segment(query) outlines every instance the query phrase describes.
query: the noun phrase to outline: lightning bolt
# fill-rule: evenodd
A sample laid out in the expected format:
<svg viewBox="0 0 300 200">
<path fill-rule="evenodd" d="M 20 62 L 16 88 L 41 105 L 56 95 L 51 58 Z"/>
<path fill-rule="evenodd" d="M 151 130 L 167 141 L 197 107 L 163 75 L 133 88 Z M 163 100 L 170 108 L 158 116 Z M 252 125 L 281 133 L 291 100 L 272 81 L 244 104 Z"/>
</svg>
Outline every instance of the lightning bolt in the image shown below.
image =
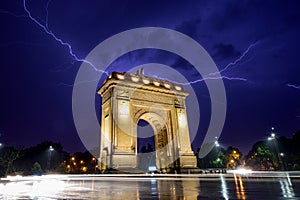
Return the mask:
<svg viewBox="0 0 300 200">
<path fill-rule="evenodd" d="M 300 85 L 296 86 L 298 85 L 291 84 L 289 83 L 287 84 L 286 85 L 286 86 L 296 89 L 300 90 Z"/>
<path fill-rule="evenodd" d="M 108 75 L 108 73 L 102 70 L 97 69 L 97 67 L 93 65 L 90 61 L 80 58 L 74 53 L 72 47 L 69 43 L 65 42 L 60 38 L 55 35 L 48 27 L 48 11 L 47 12 L 46 22 L 44 23 L 47 25 L 44 25 L 38 21 L 35 17 L 34 18 L 26 5 L 26 0 L 23 0 L 23 7 L 26 13 L 27 13 L 27 17 L 42 29 L 44 30 L 44 32 L 50 36 L 58 42 L 63 46 L 67 47 L 69 51 L 69 53 L 73 60 L 77 61 L 78 62 L 83 62 L 88 64 L 97 72 L 106 73 L 104 74 Z M 51 1 L 48 1 L 46 6 L 46 10 L 48 10 L 48 8 L 49 5 Z"/>
<path fill-rule="evenodd" d="M 158 78 L 171 82 L 181 85 L 185 85 L 194 84 L 205 81 L 206 80 L 214 80 L 221 79 L 233 81 L 247 81 L 247 79 L 240 77 L 230 77 L 220 74 L 227 71 L 234 66 L 243 60 L 248 53 L 249 53 L 252 48 L 256 46 L 259 42 L 258 40 L 257 42 L 250 44 L 247 48 L 242 54 L 240 54 L 242 55 L 232 62 L 228 63 L 222 70 L 215 72 L 210 73 L 204 76 L 203 78 L 192 81 L 186 83 L 178 82 L 171 80 L 155 76 L 155 78 Z"/>
<path fill-rule="evenodd" d="M 3 10 L 0 10 L 0 13 L 5 14 L 7 14 L 17 18 L 27 18 L 27 16 L 25 15 L 18 15 L 12 12 Z"/>
<path fill-rule="evenodd" d="M 87 60 L 78 57 L 73 51 L 72 47 L 70 43 L 64 41 L 60 38 L 52 31 L 50 29 L 48 25 L 49 16 L 49 12 L 48 9 L 51 2 L 51 0 L 48 0 L 45 8 L 46 10 L 46 17 L 45 24 L 40 23 L 31 13 L 26 4 L 26 0 L 23 0 L 23 8 L 27 15 L 17 15 L 8 11 L 0 11 L 0 12 L 12 15 L 16 17 L 27 17 L 42 29 L 43 29 L 45 33 L 52 37 L 55 40 L 68 49 L 70 55 L 75 62 L 83 62 L 88 64 L 97 72 L 105 73 L 107 75 L 109 74 L 105 71 L 97 69 L 97 68 L 94 64 Z M 240 57 L 238 57 L 235 61 L 231 62 L 225 66 L 221 71 L 215 72 L 209 74 L 200 79 L 195 80 L 187 83 L 183 83 L 170 80 L 167 80 L 178 84 L 184 85 L 193 84 L 207 80 L 212 80 L 223 79 L 232 81 L 234 80 L 243 81 L 247 81 L 247 79 L 240 77 L 230 77 L 220 74 L 225 72 L 234 66 L 238 63 L 242 61 L 244 57 L 248 54 L 250 50 L 258 44 L 258 42 L 252 43 L 254 44 L 249 45 L 247 49 L 242 53 Z M 71 86 L 67 84 L 63 84 L 69 86 Z M 85 82 L 89 82 L 88 80 Z M 64 85 L 62 84 L 60 83 L 60 85 Z"/>
<path fill-rule="evenodd" d="M 61 86 L 72 87 L 77 85 L 86 84 L 98 81 L 98 79 L 93 79 L 95 80 L 87 80 L 79 81 L 75 84 L 74 82 L 74 84 L 70 84 L 62 83 L 63 82 L 56 84 L 59 86 Z"/>
<path fill-rule="evenodd" d="M 46 20 L 45 24 L 47 29 L 50 30 L 48 26 L 49 14 L 49 10 L 48 9 L 51 2 L 51 0 L 49 0 L 46 5 L 46 9 L 45 7 L 46 13 Z"/>
<path fill-rule="evenodd" d="M 206 77 L 192 81 L 188 82 L 179 82 L 165 78 L 163 78 L 155 75 L 152 77 L 159 79 L 160 79 L 174 83 L 180 85 L 187 85 L 194 84 L 205 81 L 206 80 L 214 80 L 223 79 L 233 81 L 235 80 L 240 81 L 247 81 L 247 79 L 239 77 L 230 77 L 226 76 L 210 77 Z"/>
<path fill-rule="evenodd" d="M 249 45 L 247 49 L 242 53 L 240 57 L 238 57 L 235 61 L 231 62 L 224 67 L 223 69 L 218 72 L 214 72 L 216 73 L 220 73 L 224 72 L 230 68 L 230 67 L 234 66 L 238 63 L 243 60 L 243 59 L 249 52 L 249 51 L 259 43 L 259 41 L 258 41 L 254 43 Z M 213 72 L 212 74 L 214 74 Z"/>
</svg>

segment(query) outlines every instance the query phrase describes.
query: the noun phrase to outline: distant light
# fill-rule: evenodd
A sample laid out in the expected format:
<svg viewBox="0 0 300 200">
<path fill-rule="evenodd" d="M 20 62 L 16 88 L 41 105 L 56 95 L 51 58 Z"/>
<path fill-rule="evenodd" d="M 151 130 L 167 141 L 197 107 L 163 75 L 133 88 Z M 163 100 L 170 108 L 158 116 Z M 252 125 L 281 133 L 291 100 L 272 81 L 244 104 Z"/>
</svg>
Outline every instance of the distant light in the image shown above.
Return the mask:
<svg viewBox="0 0 300 200">
<path fill-rule="evenodd" d="M 252 170 L 248 169 L 240 168 L 241 169 L 232 170 L 233 173 L 240 174 L 245 174 L 252 173 Z"/>
<path fill-rule="evenodd" d="M 149 172 L 153 172 L 157 170 L 156 166 L 148 166 L 148 170 Z"/>
<path fill-rule="evenodd" d="M 51 145 L 49 148 L 49 151 L 54 151 L 54 149 Z"/>
<path fill-rule="evenodd" d="M 218 147 L 220 146 L 218 141 L 215 141 L 215 146 Z"/>
<path fill-rule="evenodd" d="M 271 140 L 273 139 L 270 137 L 268 137 L 269 142 Z"/>
<path fill-rule="evenodd" d="M 274 127 L 272 127 L 271 130 L 274 131 Z"/>
<path fill-rule="evenodd" d="M 271 137 L 275 138 L 273 137 L 275 137 L 275 133 L 271 133 Z"/>
<path fill-rule="evenodd" d="M 21 179 L 23 176 L 19 175 L 13 176 L 8 175 L 6 179 L 10 181 L 13 181 Z M 1 177 L 1 179 L 2 179 L 2 178 Z"/>
<path fill-rule="evenodd" d="M 0 143 L 0 146 L 2 146 L 2 143 Z"/>
<path fill-rule="evenodd" d="M 280 153 L 280 156 L 284 156 L 284 153 Z"/>
<path fill-rule="evenodd" d="M 84 172 L 86 172 L 88 168 L 85 166 L 82 168 L 83 173 Z"/>
</svg>

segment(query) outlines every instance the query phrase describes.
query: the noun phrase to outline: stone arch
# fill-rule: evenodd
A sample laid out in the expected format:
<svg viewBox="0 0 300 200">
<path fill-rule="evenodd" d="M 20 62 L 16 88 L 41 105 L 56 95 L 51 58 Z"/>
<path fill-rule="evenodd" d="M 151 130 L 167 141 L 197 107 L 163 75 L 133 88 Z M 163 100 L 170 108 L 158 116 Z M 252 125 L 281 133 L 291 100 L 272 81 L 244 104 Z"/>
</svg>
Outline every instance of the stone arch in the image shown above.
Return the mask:
<svg viewBox="0 0 300 200">
<path fill-rule="evenodd" d="M 110 168 L 120 169 L 121 168 L 136 168 L 138 156 L 137 145 L 137 126 L 138 120 L 143 119 L 149 123 L 152 127 L 155 135 L 157 168 L 163 171 L 167 171 L 172 168 L 179 168 L 196 167 L 196 158 L 191 149 L 185 104 L 185 98 L 189 95 L 181 89 L 182 87 L 166 81 L 143 76 L 140 74 L 129 74 L 113 72 L 104 82 L 98 92 L 102 97 L 101 141 L 100 142 L 100 163 L 103 170 Z"/>
<path fill-rule="evenodd" d="M 134 121 L 135 126 L 141 118 L 142 119 L 148 122 L 152 127 L 154 131 L 158 131 L 159 130 L 163 127 L 166 126 L 166 123 L 164 119 L 158 114 L 154 112 L 144 112 L 140 113 L 136 113 L 136 114 L 133 121 Z"/>
</svg>

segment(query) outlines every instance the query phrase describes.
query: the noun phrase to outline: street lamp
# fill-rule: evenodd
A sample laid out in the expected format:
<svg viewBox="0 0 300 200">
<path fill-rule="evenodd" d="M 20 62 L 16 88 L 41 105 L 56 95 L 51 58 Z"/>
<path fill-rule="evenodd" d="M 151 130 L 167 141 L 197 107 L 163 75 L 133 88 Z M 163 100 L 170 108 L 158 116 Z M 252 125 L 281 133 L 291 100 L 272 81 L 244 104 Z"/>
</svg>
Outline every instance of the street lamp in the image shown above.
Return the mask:
<svg viewBox="0 0 300 200">
<path fill-rule="evenodd" d="M 281 166 L 281 169 L 284 170 L 285 170 L 284 164 L 283 163 L 282 158 L 284 155 L 283 153 L 279 153 L 278 145 L 278 141 L 276 139 L 276 135 L 274 131 L 274 127 L 271 128 L 272 133 L 271 131 L 271 135 L 272 136 L 268 137 L 268 141 L 271 141 L 272 139 L 275 150 L 275 154 L 277 157 L 278 161 Z"/>
<path fill-rule="evenodd" d="M 217 147 L 221 146 L 220 145 L 218 141 L 215 141 L 215 146 Z"/>
<path fill-rule="evenodd" d="M 282 169 L 284 170 L 288 169 L 287 168 L 284 156 L 286 155 L 282 152 L 278 155 L 280 155 L 282 164 Z"/>
<path fill-rule="evenodd" d="M 48 152 L 49 150 L 49 153 L 47 165 L 48 170 L 50 170 L 51 156 L 53 150 L 54 152 L 54 148 L 51 146 L 50 145 Z"/>
<path fill-rule="evenodd" d="M 96 158 L 94 156 L 92 159 L 94 167 L 94 171 L 96 174 L 96 165 L 97 167 L 96 162 Z"/>
<path fill-rule="evenodd" d="M 221 161 L 221 159 L 219 157 L 219 153 L 220 149 L 217 147 L 220 147 L 220 145 L 218 141 L 218 138 L 216 137 L 214 138 L 216 139 L 214 143 L 216 154 L 217 158 L 216 162 L 217 160 L 217 167 L 220 168 L 220 165 L 219 165 Z"/>
<path fill-rule="evenodd" d="M 50 152 L 54 150 L 55 149 L 51 146 L 50 145 L 49 150 Z"/>
<path fill-rule="evenodd" d="M 276 135 L 273 131 L 274 131 L 274 127 L 272 127 L 272 130 L 270 137 L 268 137 L 268 139 L 269 141 L 275 139 L 276 139 Z"/>
</svg>

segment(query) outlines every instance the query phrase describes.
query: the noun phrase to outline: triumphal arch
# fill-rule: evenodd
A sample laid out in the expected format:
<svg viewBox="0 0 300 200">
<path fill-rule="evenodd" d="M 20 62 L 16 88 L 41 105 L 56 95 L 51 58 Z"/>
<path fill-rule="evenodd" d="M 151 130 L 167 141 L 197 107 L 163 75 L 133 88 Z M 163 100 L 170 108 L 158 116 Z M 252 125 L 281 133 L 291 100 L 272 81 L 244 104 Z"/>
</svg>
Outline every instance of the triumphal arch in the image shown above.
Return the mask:
<svg viewBox="0 0 300 200">
<path fill-rule="evenodd" d="M 152 127 L 154 132 L 156 163 L 157 170 L 168 171 L 172 169 L 192 168 L 196 167 L 196 158 L 191 148 L 185 100 L 188 95 L 181 86 L 164 80 L 144 76 L 140 69 L 136 74 L 113 72 L 109 76 L 98 91 L 102 98 L 101 136 L 100 143 L 100 161 L 102 170 L 108 169 L 137 168 L 138 162 L 138 144 L 137 124 L 140 119 L 147 121 Z"/>
</svg>

